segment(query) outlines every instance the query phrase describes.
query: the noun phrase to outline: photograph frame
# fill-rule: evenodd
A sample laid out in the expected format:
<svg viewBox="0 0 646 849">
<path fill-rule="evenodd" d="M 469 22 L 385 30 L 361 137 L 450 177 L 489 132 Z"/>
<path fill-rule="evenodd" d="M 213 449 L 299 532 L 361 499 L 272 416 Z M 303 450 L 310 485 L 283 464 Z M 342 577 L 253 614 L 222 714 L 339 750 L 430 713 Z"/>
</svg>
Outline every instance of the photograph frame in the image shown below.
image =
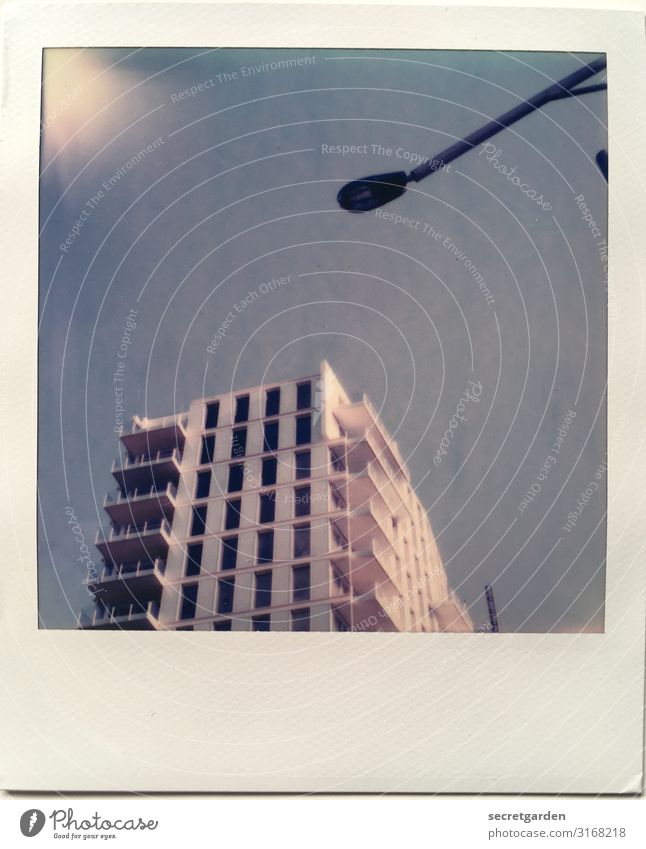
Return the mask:
<svg viewBox="0 0 646 849">
<path fill-rule="evenodd" d="M 287 5 L 169 4 L 156 8 L 153 22 L 145 5 L 30 5 L 6 12 L 4 33 L 9 55 L 3 125 L 12 128 L 4 145 L 10 170 L 2 211 L 7 230 L 8 273 L 25 282 L 12 294 L 3 335 L 10 417 L 31 423 L 6 444 L 7 485 L 4 491 L 8 561 L 15 566 L 0 579 L 5 600 L 3 678 L 14 683 L 0 714 L 6 737 L 20 744 L 7 749 L 1 782 L 9 790 L 325 792 L 522 793 L 638 793 L 642 785 L 643 685 L 643 580 L 638 548 L 643 508 L 638 464 L 645 411 L 639 388 L 643 334 L 635 307 L 643 293 L 636 219 L 644 203 L 630 191 L 645 132 L 634 124 L 630 99 L 640 91 L 634 58 L 643 47 L 640 14 L 626 13 L 450 8 L 439 18 L 434 8 L 411 7 L 416 24 L 393 33 L 392 16 L 407 18 L 405 7 L 300 7 L 298 19 Z M 499 634 L 493 650 L 476 634 L 436 634 L 431 645 L 418 634 L 399 635 L 397 645 L 385 635 L 301 634 L 302 643 L 269 651 L 249 634 L 236 634 L 236 643 L 215 646 L 210 634 L 80 633 L 37 629 L 35 428 L 38 178 L 41 49 L 46 46 L 167 45 L 170 31 L 183 47 L 205 42 L 241 46 L 330 46 L 413 47 L 428 38 L 433 48 L 606 52 L 613 82 L 608 91 L 612 180 L 609 201 L 609 285 L 615 293 L 609 317 L 607 616 L 605 634 Z M 178 729 L 206 726 L 220 718 L 206 734 L 185 734 Z M 117 746 L 104 734 L 107 725 L 119 726 Z M 296 676 L 305 651 L 312 671 Z"/>
</svg>

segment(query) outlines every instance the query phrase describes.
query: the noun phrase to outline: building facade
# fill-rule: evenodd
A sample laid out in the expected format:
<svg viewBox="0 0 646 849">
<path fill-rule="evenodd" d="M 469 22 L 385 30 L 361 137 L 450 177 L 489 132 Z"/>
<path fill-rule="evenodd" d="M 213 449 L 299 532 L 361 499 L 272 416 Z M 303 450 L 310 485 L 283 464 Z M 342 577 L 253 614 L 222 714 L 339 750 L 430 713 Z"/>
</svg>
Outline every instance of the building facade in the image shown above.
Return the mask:
<svg viewBox="0 0 646 849">
<path fill-rule="evenodd" d="M 194 401 L 187 413 L 160 419 L 134 419 L 132 431 L 121 435 L 124 454 L 111 468 L 118 488 L 103 501 L 111 524 L 95 540 L 105 564 L 95 587 L 95 611 L 79 616 L 80 628 L 101 629 L 255 631 L 363 631 L 404 632 L 473 631 L 467 609 L 450 588 L 427 515 L 410 484 L 410 474 L 394 440 L 389 436 L 368 398 L 352 403 L 329 365 L 325 361 L 316 375 Z"/>
</svg>

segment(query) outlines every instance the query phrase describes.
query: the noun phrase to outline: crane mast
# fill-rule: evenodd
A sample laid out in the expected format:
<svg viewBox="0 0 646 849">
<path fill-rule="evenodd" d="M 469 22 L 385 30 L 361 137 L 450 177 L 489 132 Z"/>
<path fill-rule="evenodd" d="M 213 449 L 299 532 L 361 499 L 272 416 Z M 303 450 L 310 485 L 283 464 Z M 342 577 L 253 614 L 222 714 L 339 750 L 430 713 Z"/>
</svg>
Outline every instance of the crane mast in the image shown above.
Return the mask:
<svg viewBox="0 0 646 849">
<path fill-rule="evenodd" d="M 485 585 L 485 592 L 489 616 L 490 628 L 490 632 L 499 633 L 499 628 L 496 607 L 492 587 L 489 585 Z"/>
</svg>

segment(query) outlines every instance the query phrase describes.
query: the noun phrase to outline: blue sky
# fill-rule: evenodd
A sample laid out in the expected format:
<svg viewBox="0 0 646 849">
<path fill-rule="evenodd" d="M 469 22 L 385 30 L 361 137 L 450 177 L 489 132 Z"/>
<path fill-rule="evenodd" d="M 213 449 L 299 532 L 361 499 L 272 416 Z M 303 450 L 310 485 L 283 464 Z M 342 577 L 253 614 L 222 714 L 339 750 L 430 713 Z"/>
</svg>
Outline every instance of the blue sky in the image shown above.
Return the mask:
<svg viewBox="0 0 646 849">
<path fill-rule="evenodd" d="M 73 627 L 75 611 L 91 604 L 65 508 L 72 507 L 90 548 L 98 525 L 106 522 L 100 503 L 113 484 L 109 469 L 118 450 L 112 377 L 127 315 L 137 309 L 123 384 L 126 414 L 162 415 L 186 409 L 193 398 L 315 371 L 326 357 L 355 399 L 366 391 L 407 458 L 419 496 L 428 510 L 452 584 L 469 605 L 476 625 L 486 622 L 483 585 L 493 582 L 504 631 L 599 630 L 603 627 L 605 532 L 606 239 L 607 187 L 593 159 L 607 145 L 605 93 L 552 103 L 412 188 L 378 215 L 344 213 L 334 199 L 348 179 L 410 168 L 415 156 L 432 155 L 594 57 L 589 54 L 319 50 L 95 49 L 46 51 L 41 166 L 39 429 L 39 586 L 42 624 L 51 628 Z M 290 282 L 257 299 L 238 315 L 213 355 L 206 346 L 235 303 L 266 281 L 290 275 Z M 479 398 L 462 403 L 462 421 L 453 418 L 471 381 L 482 386 Z M 556 453 L 554 445 L 570 411 L 575 412 Z"/>
</svg>

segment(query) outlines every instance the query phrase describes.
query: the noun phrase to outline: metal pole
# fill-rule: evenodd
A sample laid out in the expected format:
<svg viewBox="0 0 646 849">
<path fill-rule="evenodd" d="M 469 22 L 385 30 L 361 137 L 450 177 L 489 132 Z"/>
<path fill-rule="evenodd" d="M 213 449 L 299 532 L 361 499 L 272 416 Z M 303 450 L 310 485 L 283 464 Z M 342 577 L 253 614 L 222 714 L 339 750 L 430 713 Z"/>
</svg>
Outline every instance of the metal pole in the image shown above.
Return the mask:
<svg viewBox="0 0 646 849">
<path fill-rule="evenodd" d="M 485 585 L 485 592 L 491 628 L 491 632 L 497 633 L 499 632 L 499 628 L 495 603 L 492 587 L 489 585 Z"/>
<path fill-rule="evenodd" d="M 532 112 L 549 102 L 573 94 L 570 90 L 580 83 L 606 68 L 607 62 L 604 56 L 580 68 L 487 124 L 438 154 L 429 161 L 423 163 L 412 170 L 409 178 L 417 182 L 503 130 Z"/>
</svg>

